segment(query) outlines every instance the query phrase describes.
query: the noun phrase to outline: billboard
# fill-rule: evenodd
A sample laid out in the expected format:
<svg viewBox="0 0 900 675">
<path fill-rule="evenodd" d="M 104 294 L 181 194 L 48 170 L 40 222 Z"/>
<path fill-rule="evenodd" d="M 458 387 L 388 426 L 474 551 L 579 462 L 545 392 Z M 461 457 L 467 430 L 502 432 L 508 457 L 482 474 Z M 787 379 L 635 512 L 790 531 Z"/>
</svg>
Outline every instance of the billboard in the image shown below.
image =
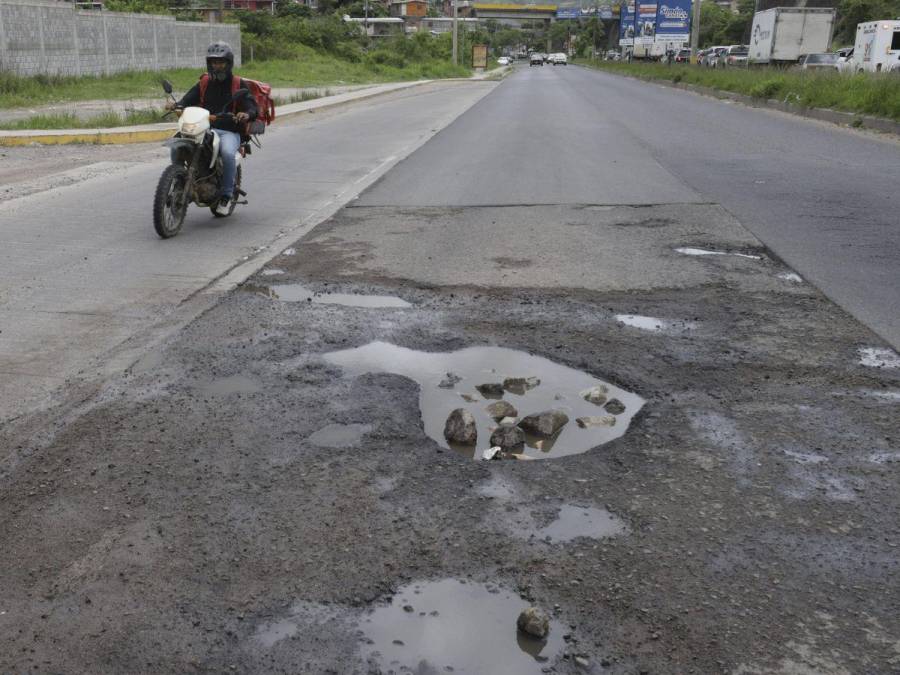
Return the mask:
<svg viewBox="0 0 900 675">
<path fill-rule="evenodd" d="M 641 2 L 637 0 L 638 15 L 635 40 L 636 44 L 647 45 L 653 44 L 655 40 L 657 6 L 656 2 Z"/>
<path fill-rule="evenodd" d="M 632 46 L 634 42 L 633 40 L 634 34 L 634 4 L 630 4 L 622 3 L 620 7 L 619 38 L 619 44 L 623 46 Z"/>
<path fill-rule="evenodd" d="M 556 19 L 576 19 L 580 18 L 581 14 L 581 9 L 574 7 L 567 8 L 558 8 L 556 12 Z"/>
<path fill-rule="evenodd" d="M 691 18 L 691 0 L 660 0 L 655 21 L 655 42 L 688 42 L 690 38 Z"/>
<path fill-rule="evenodd" d="M 488 50 L 487 45 L 481 44 L 476 44 L 472 46 L 472 58 L 473 68 L 485 69 L 487 65 L 487 56 Z"/>
</svg>

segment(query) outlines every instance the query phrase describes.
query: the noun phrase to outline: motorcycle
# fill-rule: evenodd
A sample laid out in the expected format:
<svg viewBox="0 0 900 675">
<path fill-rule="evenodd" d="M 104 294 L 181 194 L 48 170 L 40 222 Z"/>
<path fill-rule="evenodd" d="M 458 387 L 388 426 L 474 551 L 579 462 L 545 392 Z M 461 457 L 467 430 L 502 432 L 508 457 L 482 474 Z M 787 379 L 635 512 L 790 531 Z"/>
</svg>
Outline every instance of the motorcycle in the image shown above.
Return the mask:
<svg viewBox="0 0 900 675">
<path fill-rule="evenodd" d="M 209 208 L 216 218 L 231 216 L 237 204 L 247 204 L 246 192 L 241 189 L 242 169 L 242 158 L 251 152 L 250 141 L 242 141 L 236 156 L 237 164 L 233 196 L 226 213 L 217 212 L 224 166 L 219 152 L 220 137 L 211 130 L 211 123 L 221 118 L 234 118 L 225 106 L 221 113 L 213 114 L 203 108 L 190 106 L 181 110 L 177 109 L 167 112 L 180 114 L 175 135 L 163 144 L 175 150 L 172 163 L 162 172 L 154 195 L 153 214 L 154 229 L 161 238 L 169 238 L 177 235 L 182 226 L 188 205 L 192 202 L 200 206 Z M 171 83 L 164 79 L 162 86 L 166 93 L 175 101 Z M 248 93 L 248 89 L 238 89 L 231 98 L 231 103 Z"/>
</svg>

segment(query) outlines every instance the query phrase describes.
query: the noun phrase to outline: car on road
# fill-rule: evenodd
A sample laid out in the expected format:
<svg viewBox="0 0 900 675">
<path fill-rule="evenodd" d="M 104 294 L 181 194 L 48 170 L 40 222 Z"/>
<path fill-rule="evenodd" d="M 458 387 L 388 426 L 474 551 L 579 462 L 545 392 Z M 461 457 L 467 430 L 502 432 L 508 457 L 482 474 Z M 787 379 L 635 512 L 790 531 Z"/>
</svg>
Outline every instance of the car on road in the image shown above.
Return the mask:
<svg viewBox="0 0 900 675">
<path fill-rule="evenodd" d="M 612 61 L 616 61 L 621 60 L 621 56 L 620 52 L 613 50 L 608 50 L 604 56 L 604 60 Z"/>
<path fill-rule="evenodd" d="M 503 66 L 510 65 L 511 62 L 509 57 L 504 56 L 500 56 L 497 60 L 498 65 Z"/>
<path fill-rule="evenodd" d="M 690 63 L 691 49 L 682 49 L 675 55 L 674 60 L 675 63 Z"/>
<path fill-rule="evenodd" d="M 529 63 L 531 67 L 536 65 L 543 66 L 544 62 L 543 54 L 535 52 L 530 55 L 530 59 Z"/>
<path fill-rule="evenodd" d="M 728 47 L 726 51 L 718 58 L 717 65 L 723 67 L 748 67 L 749 47 L 744 45 L 733 45 Z"/>
<path fill-rule="evenodd" d="M 697 65 L 700 65 L 710 67 L 710 60 L 716 56 L 718 50 L 723 50 L 727 48 L 723 46 L 714 46 L 701 50 L 698 54 L 698 58 Z"/>
<path fill-rule="evenodd" d="M 853 47 L 844 47 L 846 48 L 839 49 L 835 52 L 838 56 L 838 64 L 840 72 L 851 72 L 851 60 L 853 55 L 854 49 Z"/>
<path fill-rule="evenodd" d="M 727 45 L 720 47 L 714 47 L 706 57 L 704 63 L 708 67 L 715 68 L 722 67 L 722 63 L 720 61 L 728 49 Z"/>
<path fill-rule="evenodd" d="M 567 65 L 567 55 L 563 53 L 556 53 L 551 55 L 550 61 L 554 66 L 559 65 Z"/>
<path fill-rule="evenodd" d="M 802 55 L 798 63 L 798 68 L 802 70 L 823 70 L 827 71 L 840 72 L 842 69 L 839 59 L 839 55 L 835 53 L 815 53 Z"/>
</svg>

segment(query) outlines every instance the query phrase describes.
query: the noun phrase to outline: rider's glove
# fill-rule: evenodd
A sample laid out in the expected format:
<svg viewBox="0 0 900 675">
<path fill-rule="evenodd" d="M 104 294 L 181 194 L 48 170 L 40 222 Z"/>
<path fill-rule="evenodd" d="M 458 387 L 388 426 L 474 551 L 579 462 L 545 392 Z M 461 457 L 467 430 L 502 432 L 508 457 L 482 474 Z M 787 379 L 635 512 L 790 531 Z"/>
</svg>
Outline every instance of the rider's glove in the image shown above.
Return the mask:
<svg viewBox="0 0 900 675">
<path fill-rule="evenodd" d="M 238 112 L 235 117 L 237 122 L 241 123 L 249 120 L 249 114 L 245 112 Z"/>
</svg>

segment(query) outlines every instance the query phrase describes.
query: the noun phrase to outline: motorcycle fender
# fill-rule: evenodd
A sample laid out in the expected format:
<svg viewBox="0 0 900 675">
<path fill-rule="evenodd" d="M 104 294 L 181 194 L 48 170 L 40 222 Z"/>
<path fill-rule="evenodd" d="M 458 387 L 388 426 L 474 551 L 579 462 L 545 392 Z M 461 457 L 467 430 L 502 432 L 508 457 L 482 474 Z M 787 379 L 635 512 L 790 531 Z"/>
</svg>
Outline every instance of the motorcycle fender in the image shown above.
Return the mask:
<svg viewBox="0 0 900 675">
<path fill-rule="evenodd" d="M 212 144 L 211 161 L 209 167 L 211 169 L 215 168 L 216 160 L 219 156 L 220 142 L 219 134 L 213 133 L 212 140 Z"/>
<path fill-rule="evenodd" d="M 174 148 L 182 147 L 193 150 L 195 144 L 192 140 L 179 137 L 173 137 L 166 140 L 163 145 L 167 147 Z"/>
</svg>

